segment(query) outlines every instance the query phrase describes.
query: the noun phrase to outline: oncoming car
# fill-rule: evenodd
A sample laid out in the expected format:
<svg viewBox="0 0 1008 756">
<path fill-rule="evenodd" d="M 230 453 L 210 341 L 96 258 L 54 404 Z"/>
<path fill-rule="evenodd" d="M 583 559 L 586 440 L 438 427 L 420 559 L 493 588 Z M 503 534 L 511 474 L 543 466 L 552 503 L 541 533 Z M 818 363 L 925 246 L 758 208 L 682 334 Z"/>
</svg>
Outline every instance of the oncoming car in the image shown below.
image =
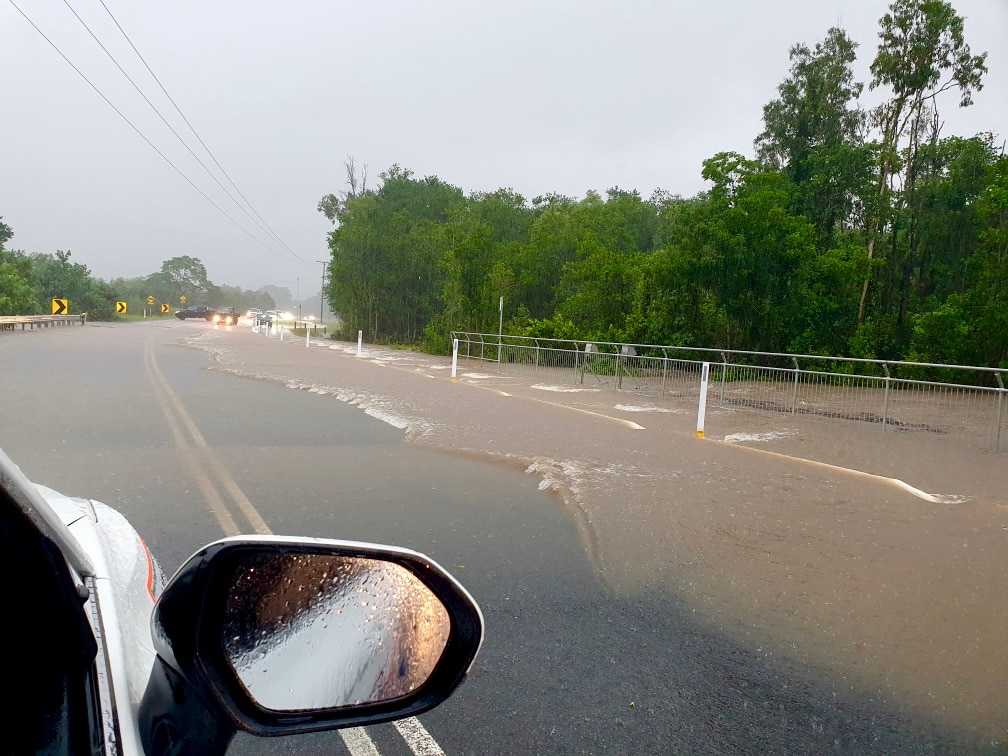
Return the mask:
<svg viewBox="0 0 1008 756">
<path fill-rule="evenodd" d="M 238 729 L 263 737 L 369 725 L 416 715 L 443 702 L 466 676 L 483 640 L 483 618 L 475 601 L 446 570 L 418 552 L 366 543 L 298 537 L 243 536 L 221 539 L 198 550 L 168 582 L 143 540 L 122 514 L 100 502 L 70 497 L 31 483 L 0 449 L 0 565 L 8 576 L 1 639 L 9 653 L 5 668 L 10 693 L 0 711 L 4 753 L 164 755 L 223 753 Z"/>
<path fill-rule="evenodd" d="M 224 325 L 233 325 L 237 324 L 239 317 L 237 312 L 235 312 L 234 307 L 220 307 L 213 311 L 207 315 L 207 320 L 215 324 Z"/>
</svg>

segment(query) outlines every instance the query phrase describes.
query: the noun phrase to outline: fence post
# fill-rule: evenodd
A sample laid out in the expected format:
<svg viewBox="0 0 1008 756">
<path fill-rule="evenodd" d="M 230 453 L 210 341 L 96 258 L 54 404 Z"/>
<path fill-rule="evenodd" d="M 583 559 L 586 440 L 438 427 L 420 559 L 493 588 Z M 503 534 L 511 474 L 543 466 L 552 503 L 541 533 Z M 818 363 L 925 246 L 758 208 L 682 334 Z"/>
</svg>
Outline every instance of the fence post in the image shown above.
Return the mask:
<svg viewBox="0 0 1008 756">
<path fill-rule="evenodd" d="M 498 344 L 498 373 L 500 373 L 500 366 L 502 359 L 502 329 L 503 317 L 504 297 L 502 295 L 499 302 L 499 311 L 500 317 L 499 321 Z"/>
<path fill-rule="evenodd" d="M 796 408 L 796 401 L 798 388 L 799 376 L 800 372 L 797 360 L 794 356 L 792 360 L 795 367 L 792 401 L 791 414 L 795 416 Z"/>
<path fill-rule="evenodd" d="M 996 371 L 995 375 L 999 389 L 996 422 L 995 447 L 995 453 L 999 453 L 1000 447 L 1000 441 L 1002 421 L 1003 402 L 1005 393 L 1005 387 L 1000 373 Z"/>
<path fill-rule="evenodd" d="M 540 360 L 540 347 L 538 339 L 534 339 L 535 349 L 535 362 L 534 366 L 535 370 L 534 374 L 537 375 L 539 374 Z"/>
<path fill-rule="evenodd" d="M 616 368 L 616 390 L 621 390 L 622 380 L 622 364 L 624 356 L 624 346 L 620 344 L 620 349 L 617 355 Z"/>
<path fill-rule="evenodd" d="M 721 351 L 722 364 L 721 383 L 719 401 L 719 407 L 724 408 L 724 399 L 727 368 L 727 359 L 725 353 Z"/>
<path fill-rule="evenodd" d="M 890 388 L 890 378 L 891 378 L 887 362 L 882 361 L 882 366 L 885 373 L 884 412 L 883 410 L 882 429 L 884 432 L 887 424 Z"/>
<path fill-rule="evenodd" d="M 662 361 L 662 380 L 661 385 L 660 398 L 664 398 L 666 394 L 666 387 L 668 368 L 668 362 L 667 349 L 662 348 L 662 352 L 663 356 Z"/>
</svg>

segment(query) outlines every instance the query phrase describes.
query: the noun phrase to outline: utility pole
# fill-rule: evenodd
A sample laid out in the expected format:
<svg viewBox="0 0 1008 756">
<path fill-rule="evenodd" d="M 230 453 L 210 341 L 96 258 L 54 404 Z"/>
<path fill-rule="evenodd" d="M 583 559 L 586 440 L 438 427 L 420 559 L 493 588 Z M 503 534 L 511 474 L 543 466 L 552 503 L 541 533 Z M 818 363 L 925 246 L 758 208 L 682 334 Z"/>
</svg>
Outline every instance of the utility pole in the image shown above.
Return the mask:
<svg viewBox="0 0 1008 756">
<path fill-rule="evenodd" d="M 322 283 L 320 301 L 320 315 L 319 317 L 320 323 L 323 319 L 323 311 L 325 300 L 325 290 L 327 266 L 327 261 L 315 261 L 323 265 L 322 276 Z"/>
</svg>

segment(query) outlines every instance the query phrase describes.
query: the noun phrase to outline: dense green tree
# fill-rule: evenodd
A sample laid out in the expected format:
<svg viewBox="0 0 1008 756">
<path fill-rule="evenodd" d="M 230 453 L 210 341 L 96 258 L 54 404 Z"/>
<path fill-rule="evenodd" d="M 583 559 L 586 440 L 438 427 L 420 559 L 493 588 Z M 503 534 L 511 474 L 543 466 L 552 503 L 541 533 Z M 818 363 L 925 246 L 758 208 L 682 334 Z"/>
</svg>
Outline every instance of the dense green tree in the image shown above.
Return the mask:
<svg viewBox="0 0 1008 756">
<path fill-rule="evenodd" d="M 937 144 L 940 127 L 938 96 L 947 91 L 958 90 L 960 107 L 971 105 L 973 92 L 982 89 L 982 77 L 986 72 L 986 53 L 974 56 L 965 40 L 963 20 L 949 3 L 942 0 L 895 0 L 881 20 L 880 44 L 871 66 L 870 88 L 887 87 L 892 95 L 872 112 L 872 121 L 881 134 L 876 173 L 874 206 L 866 227 L 868 256 L 873 259 L 879 246 L 887 243 L 882 234 L 894 223 L 893 214 L 908 206 L 914 207 L 920 169 L 919 155 L 921 144 Z M 895 234 L 890 233 L 887 254 L 889 265 L 899 267 L 904 273 L 899 278 L 905 295 L 910 286 L 907 273 L 916 267 L 919 248 L 915 231 L 918 216 L 911 212 L 901 221 L 896 217 L 895 222 L 909 234 L 901 246 Z M 864 318 L 870 280 L 865 278 L 858 310 L 858 322 Z M 902 192 L 893 199 L 892 179 L 902 171 Z M 897 323 L 905 322 L 907 301 L 902 295 Z"/>
<path fill-rule="evenodd" d="M 921 312 L 914 317 L 911 358 L 920 361 L 1002 367 L 1008 367 L 1008 157 L 1001 156 L 984 171 L 984 184 L 973 206 L 979 230 L 975 237 L 979 243 L 962 268 L 960 284 L 935 307 Z"/>
<path fill-rule="evenodd" d="M 940 138 L 939 95 L 955 89 L 966 106 L 986 73 L 985 55 L 973 56 L 964 40 L 962 20 L 945 0 L 895 0 L 880 22 L 880 44 L 872 66 L 871 87 L 888 89 L 887 99 L 867 116 L 856 103 L 863 87 L 852 75 L 857 45 L 836 27 L 814 46 L 794 45 L 788 75 L 764 110 L 763 130 L 756 138 L 757 161 L 736 153 L 719 153 L 703 163 L 709 190 L 685 199 L 659 191 L 646 201 L 635 191 L 588 192 L 582 200 L 548 193 L 529 202 L 511 190 L 467 195 L 433 176 L 420 180 L 396 164 L 383 175 L 379 189 L 367 190 L 354 169 L 348 166 L 348 191 L 324 197 L 318 207 L 337 227 L 329 236 L 332 274 L 326 294 L 354 333 L 359 327 L 372 339 L 414 341 L 421 337 L 430 348 L 447 349 L 449 330 L 495 331 L 503 296 L 505 322 L 517 332 L 544 336 L 898 359 L 907 356 L 1003 363 L 1005 286 L 1002 152 L 992 136 Z"/>
<path fill-rule="evenodd" d="M 764 351 L 781 351 L 788 346 L 798 320 L 797 303 L 791 296 L 803 267 L 815 258 L 814 229 L 804 217 L 791 213 L 793 185 L 781 173 L 761 170 L 759 164 L 735 153 L 722 153 L 704 162 L 703 177 L 714 184 L 710 194 L 712 209 L 709 221 L 701 228 L 704 252 L 698 266 L 699 279 L 703 285 L 717 292 L 735 332 L 734 342 L 710 345 Z"/>
<path fill-rule="evenodd" d="M 395 165 L 381 175 L 383 182 L 379 190 L 348 197 L 340 205 L 337 228 L 329 234 L 331 258 L 326 296 L 333 310 L 339 314 L 349 334 L 362 329 L 369 339 L 414 341 L 419 339 L 435 311 L 437 294 L 441 288 L 438 260 L 443 248 L 437 226 L 448 221 L 450 208 L 463 202 L 462 191 L 433 177 L 416 180 L 408 170 Z"/>
<path fill-rule="evenodd" d="M 38 307 L 31 281 L 32 269 L 32 260 L 19 251 L 7 251 L 6 244 L 13 236 L 13 229 L 0 219 L 0 315 L 20 315 L 35 314 Z"/>
<path fill-rule="evenodd" d="M 170 299 L 177 301 L 179 297 L 185 295 L 190 302 L 199 299 L 207 299 L 213 286 L 208 279 L 206 267 L 199 259 L 187 255 L 183 255 L 164 261 L 160 272 L 164 280 L 171 288 Z"/>
<path fill-rule="evenodd" d="M 90 270 L 84 264 L 71 262 L 71 251 L 58 250 L 55 254 L 37 254 L 32 256 L 32 280 L 37 300 L 45 305 L 55 298 L 68 299 L 72 312 L 86 312 L 92 320 L 111 320 L 115 318 L 115 304 L 117 297 L 115 290 L 110 284 L 92 277 Z"/>
<path fill-rule="evenodd" d="M 796 185 L 793 212 L 805 215 L 815 226 L 820 249 L 828 248 L 835 234 L 849 224 L 870 182 L 871 154 L 862 144 L 866 116 L 856 102 L 864 85 L 855 81 L 852 69 L 857 45 L 849 39 L 843 30 L 833 27 L 813 51 L 803 44 L 794 45 L 790 52 L 792 64 L 788 78 L 778 87 L 779 97 L 766 105 L 763 111 L 764 130 L 755 140 L 757 155 L 767 168 L 779 170 Z"/>
</svg>

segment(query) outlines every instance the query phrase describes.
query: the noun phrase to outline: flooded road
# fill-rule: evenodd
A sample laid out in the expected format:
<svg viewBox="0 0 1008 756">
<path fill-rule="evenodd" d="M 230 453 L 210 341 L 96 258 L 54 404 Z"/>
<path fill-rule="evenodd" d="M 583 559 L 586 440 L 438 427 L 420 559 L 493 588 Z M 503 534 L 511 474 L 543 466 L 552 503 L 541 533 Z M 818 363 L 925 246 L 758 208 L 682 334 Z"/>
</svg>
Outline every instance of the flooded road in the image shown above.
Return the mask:
<svg viewBox="0 0 1008 756">
<path fill-rule="evenodd" d="M 1003 589 L 1002 557 L 1008 546 L 1008 467 L 996 455 L 945 448 L 916 439 L 836 426 L 717 411 L 708 413 L 708 438 L 726 437 L 743 428 L 756 431 L 754 439 L 777 439 L 777 445 L 705 443 L 693 438 L 691 410 L 604 391 L 580 391 L 495 372 L 493 365 L 461 371 L 457 382 L 446 380 L 447 360 L 373 348 L 358 357 L 353 344 L 327 345 L 327 374 L 315 371 L 315 350 L 284 351 L 284 361 L 298 359 L 297 370 L 272 365 L 269 343 L 248 344 L 258 356 L 253 366 L 236 364 L 226 345 L 201 335 L 194 343 L 214 353 L 218 370 L 271 376 L 294 388 L 332 395 L 381 415 L 398 418 L 409 439 L 421 444 L 482 455 L 525 468 L 564 499 L 596 576 L 615 598 L 663 592 L 682 600 L 701 627 L 741 644 L 826 674 L 833 682 L 992 745 L 1005 742 L 1008 719 L 1008 592 Z M 916 485 L 941 496 L 938 504 L 912 492 Z"/>
<path fill-rule="evenodd" d="M 1005 594 L 1001 577 L 1007 524 L 996 494 L 997 468 L 980 467 L 938 489 L 923 473 L 912 482 L 970 498 L 954 506 L 928 503 L 896 485 L 766 452 L 819 444 L 821 429 L 803 427 L 758 450 L 693 438 L 690 412 L 621 395 L 569 392 L 492 373 L 465 372 L 453 383 L 444 359 L 371 348 L 358 358 L 352 345 L 325 343 L 312 347 L 186 323 L 158 330 L 140 325 L 118 326 L 56 339 L 0 343 L 0 372 L 7 388 L 0 444 L 37 480 L 121 507 L 170 569 L 215 534 L 213 520 L 177 457 L 144 377 L 143 353 L 148 348 L 220 460 L 275 532 L 386 541 L 426 551 L 457 575 L 477 598 L 487 619 L 487 641 L 469 680 L 447 704 L 420 717 L 446 753 L 491 753 L 998 752 L 1005 748 Z M 237 740 L 235 753 L 346 752 L 337 733 L 279 741 Z M 392 725 L 368 729 L 380 753 L 408 753 Z M 738 432 L 735 416 L 708 414 L 709 436 Z M 756 420 L 756 436 L 775 430 Z M 65 374 L 81 376 L 70 389 Z"/>
</svg>

